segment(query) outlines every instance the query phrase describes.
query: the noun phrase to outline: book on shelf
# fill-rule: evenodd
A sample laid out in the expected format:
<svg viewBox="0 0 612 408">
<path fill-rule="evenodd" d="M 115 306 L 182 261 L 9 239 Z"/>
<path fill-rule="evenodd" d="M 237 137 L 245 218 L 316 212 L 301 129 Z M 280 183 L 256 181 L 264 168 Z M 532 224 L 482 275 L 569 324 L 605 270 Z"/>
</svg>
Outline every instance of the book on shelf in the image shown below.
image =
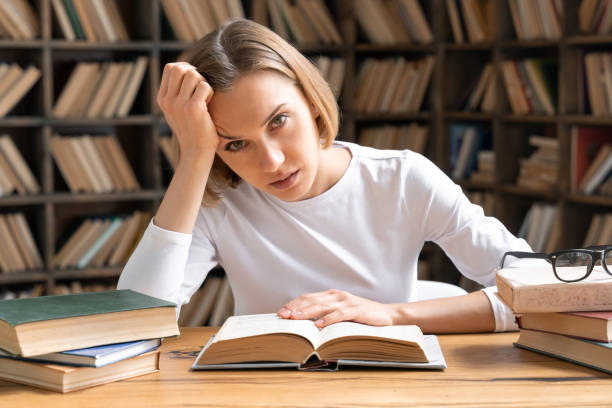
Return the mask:
<svg viewBox="0 0 612 408">
<path fill-rule="evenodd" d="M 389 326 L 375 327 L 352 322 L 340 322 L 319 330 L 311 320 L 295 320 L 283 319 L 274 314 L 231 316 L 202 349 L 192 365 L 192 370 L 216 369 L 295 367 L 301 369 L 328 369 L 348 365 L 383 367 L 393 367 L 443 369 L 446 365 L 435 336 L 424 336 L 418 326 Z"/>
<path fill-rule="evenodd" d="M 584 176 L 579 184 L 578 189 L 585 194 L 589 195 L 594 193 L 598 187 L 607 179 L 612 171 L 612 142 L 611 144 L 607 144 L 600 148 L 593 160 Z"/>
<path fill-rule="evenodd" d="M 583 0 L 580 4 L 578 11 L 578 21 L 580 30 L 585 33 L 600 34 L 608 34 L 612 32 L 612 11 L 608 0 Z"/>
<path fill-rule="evenodd" d="M 336 98 L 340 96 L 344 79 L 346 64 L 346 60 L 342 58 L 332 58 L 325 56 L 320 56 L 315 60 L 315 64 L 330 87 Z"/>
<path fill-rule="evenodd" d="M 541 39 L 552 40 L 560 40 L 562 33 L 563 3 L 558 1 L 509 0 L 509 6 L 512 19 L 517 38 L 522 41 Z"/>
<path fill-rule="evenodd" d="M 612 343 L 612 310 L 610 311 L 576 312 L 554 313 L 527 313 L 517 316 L 517 321 L 521 329 L 537 330 L 587 339 L 602 342 Z"/>
<path fill-rule="evenodd" d="M 7 195 L 16 190 L 19 194 L 38 194 L 40 191 L 40 187 L 37 181 L 23 157 L 9 135 L 0 135 L 0 142 L 0 172 L 2 175 L 0 182 L 2 189 L 1 195 Z"/>
<path fill-rule="evenodd" d="M 482 150 L 490 150 L 491 146 L 491 138 L 489 129 L 480 124 L 459 124 L 455 123 L 450 126 L 449 132 L 450 146 L 450 153 L 451 175 L 454 180 L 469 179 L 472 172 L 477 169 L 478 159 L 478 152 Z"/>
<path fill-rule="evenodd" d="M 8 358 L 0 358 L 0 379 L 63 393 L 74 391 L 155 372 L 159 370 L 159 350 L 155 350 L 102 367 L 82 367 L 53 364 L 44 364 Z"/>
<path fill-rule="evenodd" d="M 129 290 L 114 290 L 110 291 L 6 300 L 0 302 L 0 348 L 12 354 L 27 357 L 68 350 L 122 342 L 174 336 L 179 334 L 176 318 L 176 304 Z"/>
<path fill-rule="evenodd" d="M 471 192 L 467 194 L 468 198 L 470 202 L 483 208 L 483 211 L 486 216 L 494 216 L 495 212 L 495 198 L 493 193 L 476 191 L 477 192 Z"/>
<path fill-rule="evenodd" d="M 13 355 L 0 349 L 0 357 L 9 358 L 36 363 L 55 364 L 83 367 L 102 367 L 158 349 L 161 345 L 161 339 L 157 338 L 111 344 L 44 354 L 27 358 Z"/>
<path fill-rule="evenodd" d="M 558 139 L 534 135 L 530 135 L 528 140 L 531 147 L 535 148 L 528 158 L 524 158 L 520 159 L 520 168 L 519 175 L 517 179 L 517 185 L 539 191 L 549 191 L 557 186 L 559 175 L 559 143 Z"/>
<path fill-rule="evenodd" d="M 612 343 L 604 342 L 598 342 L 545 332 L 532 330 L 521 329 L 519 338 L 514 344 L 515 346 L 565 360 L 608 373 L 612 375 Z"/>
<path fill-rule="evenodd" d="M 40 26 L 38 22 L 38 17 L 32 5 L 26 0 L 14 0 L 12 1 L 4 1 L 0 2 L 0 37 L 6 36 L 13 40 L 31 40 L 40 35 Z"/>
<path fill-rule="evenodd" d="M 497 271 L 496 276 L 498 295 L 510 308 L 515 314 L 549 312 L 564 312 L 612 310 L 612 281 L 601 265 L 596 265 L 591 273 L 586 279 L 569 284 L 556 279 L 550 264 L 540 266 L 508 267 Z"/>
<path fill-rule="evenodd" d="M 513 113 L 518 114 L 536 114 L 553 115 L 556 111 L 555 107 L 557 102 L 557 65 L 556 61 L 548 59 L 536 59 L 535 58 L 522 60 L 507 60 L 502 62 L 502 75 L 504 82 L 506 93 Z"/>
<path fill-rule="evenodd" d="M 13 72 L 19 72 L 18 76 L 13 74 L 9 78 L 8 75 L 3 76 L 0 85 L 4 90 L 0 92 L 0 117 L 6 116 L 22 99 L 32 88 L 40 78 L 41 74 L 40 70 L 36 66 L 30 65 L 25 69 L 13 70 Z M 10 82 L 7 81 L 14 77 Z"/>
<path fill-rule="evenodd" d="M 600 149 L 607 144 L 612 144 L 612 134 L 609 128 L 603 127 L 581 126 L 574 126 L 571 128 L 570 145 L 570 188 L 572 192 L 578 192 L 584 177 Z"/>
<path fill-rule="evenodd" d="M 583 247 L 598 245 L 606 245 L 612 243 L 612 213 L 602 213 L 600 214 L 594 214 L 592 217 L 583 242 Z"/>
<path fill-rule="evenodd" d="M 483 184 L 491 184 L 495 182 L 495 152 L 491 150 L 481 150 L 477 152 L 476 169 L 470 173 L 469 178 L 470 181 Z"/>
<path fill-rule="evenodd" d="M 556 242 L 552 242 L 557 238 L 552 236 L 554 226 L 558 220 L 558 208 L 556 205 L 543 203 L 534 203 L 530 208 L 519 230 L 518 237 L 525 239 L 534 251 L 538 252 L 545 251 L 549 246 L 552 247 L 556 246 Z"/>
<path fill-rule="evenodd" d="M 110 42 L 129 41 L 129 36 L 115 0 L 93 0 L 89 1 L 75 0 L 50 0 L 62 34 L 67 41 L 84 40 L 101 43 Z"/>
<path fill-rule="evenodd" d="M 589 52 L 584 55 L 584 69 L 588 99 L 588 105 L 592 114 L 598 116 L 607 116 L 612 114 L 612 53 L 603 53 Z"/>
<path fill-rule="evenodd" d="M 415 122 L 405 126 L 396 126 L 388 125 L 377 127 L 364 128 L 359 132 L 358 143 L 362 145 L 373 147 L 379 149 L 384 149 L 401 150 L 408 149 L 423 154 L 425 151 L 429 132 L 427 126 L 422 126 Z"/>
<path fill-rule="evenodd" d="M 433 42 L 433 35 L 428 21 L 419 1 L 415 0 L 386 1 L 382 0 L 359 0 L 355 2 L 354 10 L 357 21 L 370 42 L 383 45 L 407 43 L 419 43 L 426 44 Z"/>
<path fill-rule="evenodd" d="M 0 269 L 5 273 L 12 273 L 24 270 L 34 270 L 43 268 L 43 262 L 30 230 L 22 213 L 15 213 L 11 214 L 0 214 L 0 235 L 5 243 L 2 249 L 0 249 Z"/>
</svg>

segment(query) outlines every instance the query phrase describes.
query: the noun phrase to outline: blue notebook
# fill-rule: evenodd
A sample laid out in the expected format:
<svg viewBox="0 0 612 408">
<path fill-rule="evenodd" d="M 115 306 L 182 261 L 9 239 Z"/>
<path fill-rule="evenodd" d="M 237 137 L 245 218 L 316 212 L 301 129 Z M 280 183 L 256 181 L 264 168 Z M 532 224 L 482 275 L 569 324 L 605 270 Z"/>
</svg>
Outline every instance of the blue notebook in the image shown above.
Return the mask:
<svg viewBox="0 0 612 408">
<path fill-rule="evenodd" d="M 25 358 L 12 355 L 0 349 L 0 357 L 5 357 L 28 361 L 79 366 L 96 367 L 100 367 L 114 363 L 159 348 L 161 344 L 161 339 L 152 339 L 148 340 L 144 340 L 120 343 L 66 351 L 47 354 Z"/>
</svg>

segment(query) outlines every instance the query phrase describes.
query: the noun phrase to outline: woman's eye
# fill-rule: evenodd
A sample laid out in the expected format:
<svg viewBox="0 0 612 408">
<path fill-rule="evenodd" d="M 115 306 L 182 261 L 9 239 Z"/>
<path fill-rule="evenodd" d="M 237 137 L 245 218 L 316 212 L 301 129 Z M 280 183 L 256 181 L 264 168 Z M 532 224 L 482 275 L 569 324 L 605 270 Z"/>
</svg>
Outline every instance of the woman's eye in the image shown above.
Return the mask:
<svg viewBox="0 0 612 408">
<path fill-rule="evenodd" d="M 277 116 L 270 122 L 272 127 L 273 128 L 277 128 L 283 126 L 287 118 L 287 116 L 283 114 Z"/>
<path fill-rule="evenodd" d="M 244 147 L 245 143 L 245 141 L 241 140 L 236 140 L 238 141 L 233 141 L 228 143 L 224 146 L 226 151 L 235 152 L 240 150 Z"/>
</svg>

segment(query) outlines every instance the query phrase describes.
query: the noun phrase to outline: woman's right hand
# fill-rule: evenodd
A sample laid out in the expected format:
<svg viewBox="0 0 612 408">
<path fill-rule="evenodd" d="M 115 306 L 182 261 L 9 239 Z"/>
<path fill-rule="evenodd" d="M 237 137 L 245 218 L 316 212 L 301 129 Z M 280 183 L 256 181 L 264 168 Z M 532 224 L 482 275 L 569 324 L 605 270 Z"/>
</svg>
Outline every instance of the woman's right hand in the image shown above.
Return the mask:
<svg viewBox="0 0 612 408">
<path fill-rule="evenodd" d="M 203 157 L 203 153 L 216 151 L 219 141 L 215 126 L 208 111 L 207 106 L 214 93 L 212 88 L 201 74 L 197 72 L 195 67 L 185 62 L 167 63 L 164 68 L 160 89 L 157 96 L 157 101 L 168 123 L 178 139 L 182 159 L 190 156 Z"/>
</svg>

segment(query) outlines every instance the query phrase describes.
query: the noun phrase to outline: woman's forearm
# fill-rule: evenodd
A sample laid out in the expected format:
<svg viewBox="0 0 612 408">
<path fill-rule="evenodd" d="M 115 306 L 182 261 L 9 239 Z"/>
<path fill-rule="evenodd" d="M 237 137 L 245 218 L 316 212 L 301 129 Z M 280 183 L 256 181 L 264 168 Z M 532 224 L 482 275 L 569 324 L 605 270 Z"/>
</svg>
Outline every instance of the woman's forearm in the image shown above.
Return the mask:
<svg viewBox="0 0 612 408">
<path fill-rule="evenodd" d="M 392 304 L 393 324 L 417 324 L 424 333 L 458 333 L 481 332 L 491 332 L 495 330 L 495 319 L 491 305 L 486 295 L 481 290 L 461 296 L 408 303 L 402 303 Z"/>
<path fill-rule="evenodd" d="M 191 234 L 200 208 L 214 157 L 215 151 L 208 151 L 196 156 L 182 156 L 177 166 L 173 177 L 157 212 L 154 221 L 157 226 L 167 230 Z"/>
</svg>

